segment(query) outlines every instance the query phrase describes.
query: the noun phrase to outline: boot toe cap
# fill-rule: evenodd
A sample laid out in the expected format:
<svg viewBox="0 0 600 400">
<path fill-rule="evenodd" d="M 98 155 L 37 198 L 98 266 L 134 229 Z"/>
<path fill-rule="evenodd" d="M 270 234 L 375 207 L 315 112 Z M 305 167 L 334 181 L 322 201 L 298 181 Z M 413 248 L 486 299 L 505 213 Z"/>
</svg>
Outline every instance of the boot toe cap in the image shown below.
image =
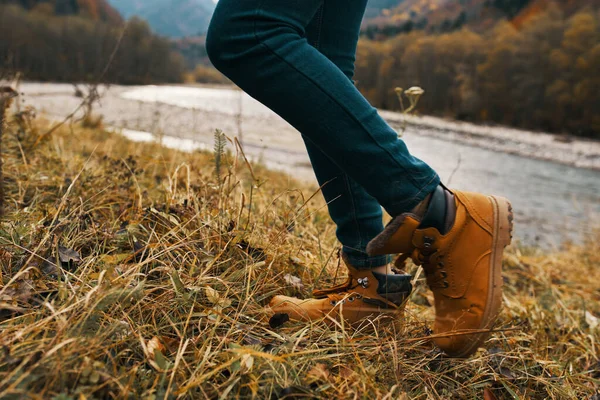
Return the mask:
<svg viewBox="0 0 600 400">
<path fill-rule="evenodd" d="M 270 301 L 269 306 L 273 314 L 280 313 L 285 313 L 293 320 L 313 320 L 324 317 L 319 308 L 311 307 L 311 305 L 307 304 L 311 300 L 303 300 L 287 296 L 279 295 L 276 296 Z"/>
</svg>

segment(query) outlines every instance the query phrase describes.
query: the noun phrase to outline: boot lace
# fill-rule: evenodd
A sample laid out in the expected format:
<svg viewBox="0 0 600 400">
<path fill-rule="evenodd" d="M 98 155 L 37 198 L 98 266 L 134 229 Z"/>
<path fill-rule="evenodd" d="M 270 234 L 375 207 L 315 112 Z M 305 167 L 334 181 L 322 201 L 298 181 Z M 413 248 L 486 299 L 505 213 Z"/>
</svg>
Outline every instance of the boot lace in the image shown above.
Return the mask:
<svg viewBox="0 0 600 400">
<path fill-rule="evenodd" d="M 449 287 L 449 283 L 447 280 L 448 275 L 445 266 L 445 254 L 440 251 L 435 245 L 435 238 L 426 236 L 423 240 L 423 244 L 413 249 L 412 253 L 401 254 L 395 262 L 396 268 L 404 268 L 408 258 L 411 258 L 416 265 L 423 266 L 426 276 L 428 285 L 431 289 L 438 288 L 444 289 Z"/>
<path fill-rule="evenodd" d="M 347 281 L 338 285 L 329 288 L 314 290 L 313 293 L 313 297 L 318 298 L 324 298 L 330 295 L 341 293 L 346 291 L 351 290 L 351 286 L 352 278 L 348 277 Z"/>
<path fill-rule="evenodd" d="M 341 304 L 351 303 L 358 299 L 362 299 L 363 296 L 357 293 L 343 292 L 338 293 L 334 293 L 327 295 L 331 305 L 334 306 Z"/>
</svg>

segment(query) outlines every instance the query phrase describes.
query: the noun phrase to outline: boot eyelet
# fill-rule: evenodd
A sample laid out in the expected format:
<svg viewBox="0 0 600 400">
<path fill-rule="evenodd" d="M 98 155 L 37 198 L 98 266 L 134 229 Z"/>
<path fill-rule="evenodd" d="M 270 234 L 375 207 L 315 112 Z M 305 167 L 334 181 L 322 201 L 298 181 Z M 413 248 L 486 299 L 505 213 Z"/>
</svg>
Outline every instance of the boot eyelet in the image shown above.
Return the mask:
<svg viewBox="0 0 600 400">
<path fill-rule="evenodd" d="M 444 281 L 443 284 L 443 288 L 447 288 L 449 287 L 449 283 L 446 281 Z"/>
<path fill-rule="evenodd" d="M 445 266 L 444 262 L 439 262 L 437 265 L 439 269 L 445 268 L 443 267 Z"/>
<path fill-rule="evenodd" d="M 368 276 L 364 278 L 360 278 L 357 280 L 358 284 L 362 286 L 363 288 L 367 288 L 369 284 Z"/>
<path fill-rule="evenodd" d="M 336 306 L 337 302 L 333 300 L 331 300 L 330 303 L 332 306 Z"/>
<path fill-rule="evenodd" d="M 359 294 L 355 294 L 355 298 L 358 299 L 362 299 L 363 296 Z"/>
<path fill-rule="evenodd" d="M 435 242 L 435 238 L 425 236 L 423 239 L 424 245 L 423 243 L 424 248 L 429 249 L 430 249 L 434 242 Z"/>
<path fill-rule="evenodd" d="M 348 302 L 353 302 L 354 301 L 354 297 L 350 296 L 352 297 L 350 297 L 346 300 L 348 300 Z"/>
<path fill-rule="evenodd" d="M 446 271 L 440 271 L 440 275 L 443 279 L 447 278 L 448 275 Z"/>
</svg>

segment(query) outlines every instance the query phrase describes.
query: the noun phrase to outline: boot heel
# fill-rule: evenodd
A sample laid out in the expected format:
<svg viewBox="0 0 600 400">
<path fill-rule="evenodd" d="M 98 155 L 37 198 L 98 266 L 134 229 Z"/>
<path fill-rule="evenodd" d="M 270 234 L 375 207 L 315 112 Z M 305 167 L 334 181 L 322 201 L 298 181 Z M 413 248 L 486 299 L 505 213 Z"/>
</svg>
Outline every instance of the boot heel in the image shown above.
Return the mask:
<svg viewBox="0 0 600 400">
<path fill-rule="evenodd" d="M 514 217 L 512 205 L 506 198 L 496 196 L 492 196 L 497 212 L 497 217 L 495 230 L 495 234 L 497 234 L 497 246 L 503 248 L 508 246 L 512 242 L 512 238 L 514 225 Z"/>
</svg>

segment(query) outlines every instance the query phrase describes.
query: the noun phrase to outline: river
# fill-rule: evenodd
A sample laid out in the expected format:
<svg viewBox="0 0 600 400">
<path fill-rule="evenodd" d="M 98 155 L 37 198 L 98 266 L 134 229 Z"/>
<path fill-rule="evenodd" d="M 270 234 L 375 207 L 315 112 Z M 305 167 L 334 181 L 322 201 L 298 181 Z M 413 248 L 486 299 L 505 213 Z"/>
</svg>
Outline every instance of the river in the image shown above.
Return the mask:
<svg viewBox="0 0 600 400">
<path fill-rule="evenodd" d="M 600 172 L 508 153 L 504 151 L 493 150 L 481 140 L 474 145 L 467 140 L 457 140 L 452 131 L 456 125 L 437 121 L 436 126 L 407 125 L 403 137 L 412 153 L 430 164 L 451 187 L 464 190 L 498 194 L 511 199 L 515 212 L 515 235 L 522 243 L 540 245 L 547 248 L 559 247 L 564 241 L 580 242 L 600 224 Z M 102 114 L 107 125 L 164 135 L 174 138 L 190 139 L 211 149 L 214 129 L 220 128 L 232 137 L 241 134 L 246 152 L 270 167 L 283 170 L 301 179 L 315 181 L 299 133 L 265 107 L 236 89 L 175 86 L 155 86 L 129 87 L 113 86 L 102 90 L 102 99 L 95 112 Z M 68 115 L 81 100 L 73 95 L 73 85 L 27 83 L 22 86 L 25 102 L 54 117 Z M 399 128 L 398 118 L 392 118 L 392 124 Z M 513 146 L 526 146 L 516 140 Z M 564 144 L 566 150 L 570 150 L 569 144 Z"/>
</svg>

